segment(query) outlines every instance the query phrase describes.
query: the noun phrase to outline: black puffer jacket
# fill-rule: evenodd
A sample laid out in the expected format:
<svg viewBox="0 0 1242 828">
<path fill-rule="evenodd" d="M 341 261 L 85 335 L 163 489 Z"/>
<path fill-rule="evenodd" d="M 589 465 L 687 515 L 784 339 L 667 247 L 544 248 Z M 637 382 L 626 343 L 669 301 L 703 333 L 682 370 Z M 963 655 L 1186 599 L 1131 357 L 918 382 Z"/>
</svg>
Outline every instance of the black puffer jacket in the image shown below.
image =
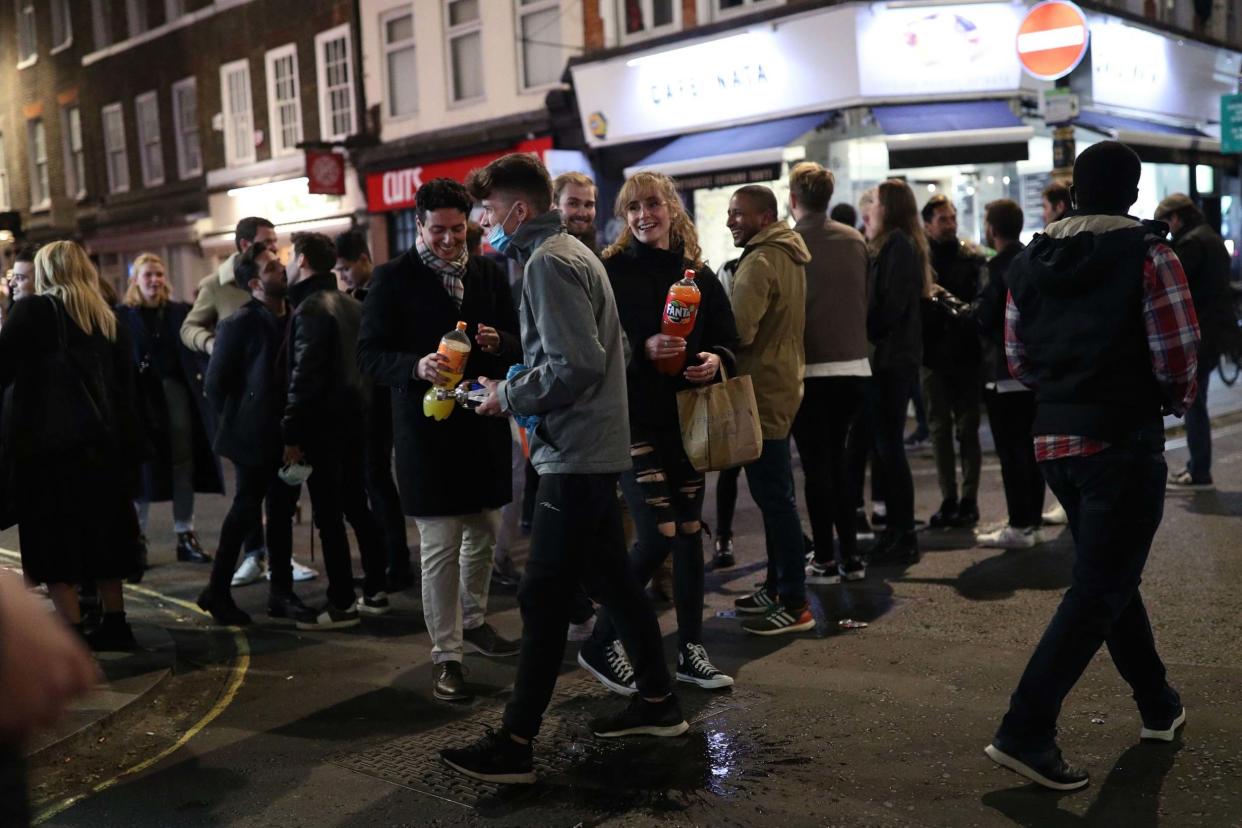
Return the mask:
<svg viewBox="0 0 1242 828">
<path fill-rule="evenodd" d="M 867 320 L 868 337 L 875 349 L 872 358 L 873 371 L 917 370 L 922 358 L 920 300 L 923 290 L 923 273 L 914 240 L 903 231 L 894 231 L 885 240 L 882 247 L 871 261 L 871 281 L 873 289 Z"/>
<path fill-rule="evenodd" d="M 286 445 L 302 446 L 332 437 L 334 432 L 347 423 L 359 422 L 369 400 L 369 389 L 357 365 L 356 354 L 362 310 L 361 303 L 338 290 L 332 273 L 315 275 L 290 287 L 290 299 L 294 308 L 288 340 L 288 387 L 281 428 Z"/>
<path fill-rule="evenodd" d="M 1236 338 L 1236 321 L 1232 307 L 1232 295 L 1229 287 L 1230 273 L 1230 255 L 1221 237 L 1204 221 L 1182 229 L 1173 239 L 1173 248 L 1184 270 L 1200 326 L 1202 340 L 1200 350 L 1205 358 L 1212 360 Z"/>
<path fill-rule="evenodd" d="M 944 307 L 925 300 L 922 304 L 923 342 L 923 365 L 933 370 L 978 372 L 981 364 L 980 343 L 973 323 L 945 312 Z M 978 297 L 984 260 L 972 247 L 955 238 L 949 242 L 929 241 L 934 281 L 964 303 L 973 303 Z"/>
<path fill-rule="evenodd" d="M 693 264 L 684 259 L 682 252 L 659 249 L 632 240 L 626 248 L 604 261 L 614 294 L 619 317 L 630 346 L 626 377 L 631 424 L 654 428 L 678 429 L 679 425 L 675 393 L 692 385 L 682 376 L 671 377 L 660 373 L 645 352 L 645 340 L 660 333 L 666 297 L 669 289 Z M 709 267 L 696 268 L 696 283 L 701 293 L 701 300 L 694 328 L 687 340 L 687 365 L 697 364 L 696 354 L 706 351 L 721 355 L 723 366 L 733 374 L 738 335 L 731 307 L 721 284 Z"/>
<path fill-rule="evenodd" d="M 284 378 L 278 375 L 277 366 L 285 332 L 285 318 L 278 318 L 257 300 L 252 300 L 219 323 L 205 379 L 205 390 L 218 422 L 213 446 L 216 453 L 242 465 L 257 466 L 277 463 L 281 455 L 280 415 L 284 405 Z"/>
</svg>

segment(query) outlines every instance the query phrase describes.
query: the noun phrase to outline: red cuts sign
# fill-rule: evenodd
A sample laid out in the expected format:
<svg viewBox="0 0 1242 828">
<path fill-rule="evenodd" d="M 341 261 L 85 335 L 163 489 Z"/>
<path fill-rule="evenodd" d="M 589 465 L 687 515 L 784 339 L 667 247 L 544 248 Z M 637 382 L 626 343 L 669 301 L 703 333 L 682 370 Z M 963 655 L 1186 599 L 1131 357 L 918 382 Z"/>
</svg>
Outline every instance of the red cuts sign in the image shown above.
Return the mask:
<svg viewBox="0 0 1242 828">
<path fill-rule="evenodd" d="M 308 180 L 308 192 L 312 194 L 344 195 L 346 191 L 345 168 L 345 160 L 342 154 L 328 150 L 306 150 L 306 173 Z"/>
<path fill-rule="evenodd" d="M 515 152 L 524 152 L 536 154 L 542 159 L 544 153 L 552 148 L 552 138 L 544 137 L 521 142 L 507 149 L 409 167 L 367 174 L 367 200 L 369 212 L 380 212 L 404 209 L 414 207 L 416 191 L 425 183 L 437 178 L 448 178 L 462 182 L 472 169 L 483 166 L 504 155 Z"/>
</svg>

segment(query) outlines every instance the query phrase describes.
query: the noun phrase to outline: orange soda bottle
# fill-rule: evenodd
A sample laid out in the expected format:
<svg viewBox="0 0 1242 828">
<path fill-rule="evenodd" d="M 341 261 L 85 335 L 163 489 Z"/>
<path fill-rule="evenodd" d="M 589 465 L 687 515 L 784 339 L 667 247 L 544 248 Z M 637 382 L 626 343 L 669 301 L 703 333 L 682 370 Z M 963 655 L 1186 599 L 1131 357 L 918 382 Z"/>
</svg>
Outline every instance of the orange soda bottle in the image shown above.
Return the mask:
<svg viewBox="0 0 1242 828">
<path fill-rule="evenodd" d="M 462 380 L 466 363 L 472 348 L 470 340 L 466 333 L 467 325 L 466 321 L 458 321 L 454 330 L 447 333 L 441 341 L 437 352 L 448 360 L 439 373 L 446 378 L 435 385 L 425 393 L 423 404 L 425 416 L 441 421 L 451 416 L 456 403 L 451 393 L 446 399 L 438 399 L 436 393 L 437 388 L 454 389 Z"/>
<path fill-rule="evenodd" d="M 682 279 L 672 285 L 666 299 L 661 330 L 663 335 L 687 338 L 694 328 L 701 297 L 700 291 L 695 283 L 695 270 L 687 268 Z M 681 372 L 686 362 L 687 355 L 684 351 L 675 357 L 662 358 L 656 361 L 656 369 L 665 375 L 676 376 Z"/>
</svg>

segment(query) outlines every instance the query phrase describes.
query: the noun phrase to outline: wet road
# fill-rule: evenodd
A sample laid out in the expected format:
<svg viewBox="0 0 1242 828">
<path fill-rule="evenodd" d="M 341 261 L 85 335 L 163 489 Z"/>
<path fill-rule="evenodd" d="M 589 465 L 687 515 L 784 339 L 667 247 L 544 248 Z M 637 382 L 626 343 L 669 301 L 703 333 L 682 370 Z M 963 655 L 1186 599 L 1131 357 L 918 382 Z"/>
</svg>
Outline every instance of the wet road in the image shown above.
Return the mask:
<svg viewBox="0 0 1242 828">
<path fill-rule="evenodd" d="M 45 805 L 155 753 L 217 706 L 219 715 L 168 758 L 55 815 L 45 824 L 66 826 L 679 825 L 983 826 L 1156 825 L 1242 825 L 1242 651 L 1238 620 L 1242 607 L 1242 426 L 1225 426 L 1217 439 L 1216 493 L 1169 497 L 1143 588 L 1162 653 L 1189 709 L 1184 739 L 1164 747 L 1137 744 L 1138 719 L 1126 688 L 1103 651 L 1066 703 L 1059 740 L 1068 757 L 1093 773 L 1090 789 L 1062 796 L 1035 790 L 990 764 L 982 755 L 1019 673 L 1067 583 L 1072 554 L 1067 537 L 1029 551 L 974 549 L 969 533 L 923 533 L 925 559 L 910 569 L 873 569 L 861 584 L 812 588 L 817 634 L 766 640 L 745 636 L 725 613 L 762 572 L 761 526 L 744 486 L 739 505 L 736 569 L 709 573 L 705 644 L 717 664 L 738 679 L 733 693 L 681 690 L 692 731 L 685 739 L 600 745 L 585 732 L 586 717 L 619 703 L 573 666 L 572 643 L 545 733 L 536 745 L 541 781 L 530 790 L 506 791 L 466 783 L 437 767 L 433 751 L 495 724 L 513 674 L 512 664 L 467 656 L 468 677 L 482 694 L 466 708 L 431 699 L 429 654 L 416 592 L 395 597 L 396 613 L 345 633 L 308 634 L 262 620 L 244 639 L 251 661 L 237 696 L 226 698 L 239 644 L 227 633 L 210 633 L 187 611 L 172 623 L 182 658 L 156 709 L 139 715 L 93 753 L 36 769 Z M 170 564 L 151 571 L 146 586 L 191 600 L 206 574 L 202 568 Z M 929 457 L 915 459 L 918 514 L 924 517 L 939 503 Z M 985 522 L 1003 515 L 999 475 L 988 455 L 981 504 Z M 512 595 L 496 595 L 492 622 L 513 636 L 521 627 Z M 200 526 L 217 527 L 224 500 L 209 497 L 200 503 Z M 244 608 L 260 614 L 265 590 L 256 585 L 235 591 Z M 156 508 L 152 536 L 170 535 L 165 508 Z M 308 526 L 298 529 L 299 557 L 307 557 Z M 841 618 L 870 622 L 866 628 L 845 630 Z M 1170 465 L 1184 463 L 1184 448 L 1169 451 Z M 661 623 L 672 634 L 673 614 L 665 607 Z"/>
</svg>

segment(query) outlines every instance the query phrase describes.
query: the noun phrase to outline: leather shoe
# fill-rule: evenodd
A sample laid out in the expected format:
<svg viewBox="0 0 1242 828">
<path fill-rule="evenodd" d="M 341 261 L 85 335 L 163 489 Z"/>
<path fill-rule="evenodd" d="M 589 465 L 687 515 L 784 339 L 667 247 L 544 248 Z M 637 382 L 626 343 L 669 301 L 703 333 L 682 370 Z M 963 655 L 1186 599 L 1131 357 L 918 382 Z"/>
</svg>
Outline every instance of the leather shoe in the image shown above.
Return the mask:
<svg viewBox="0 0 1242 828">
<path fill-rule="evenodd" d="M 207 588 L 200 593 L 196 603 L 203 610 L 210 613 L 215 623 L 221 626 L 245 626 L 251 624 L 252 618 L 237 606 L 229 594 L 218 594 Z"/>
<path fill-rule="evenodd" d="M 473 699 L 473 695 L 466 686 L 461 663 L 454 661 L 447 661 L 433 666 L 433 694 L 436 699 L 445 701 L 458 702 L 469 701 Z"/>
<path fill-rule="evenodd" d="M 959 506 L 956 498 L 947 498 L 943 500 L 939 510 L 930 517 L 929 524 L 932 528 L 947 528 L 955 526 L 957 519 Z"/>
<path fill-rule="evenodd" d="M 194 532 L 184 532 L 178 534 L 177 539 L 176 555 L 178 561 L 204 564 L 212 562 L 212 557 L 203 550 Z"/>
<path fill-rule="evenodd" d="M 980 517 L 976 501 L 972 498 L 963 498 L 960 502 L 957 509 L 953 525 L 959 528 L 969 528 L 975 526 L 978 522 Z"/>
<path fill-rule="evenodd" d="M 886 530 L 877 543 L 876 547 L 868 557 L 868 562 L 877 565 L 896 565 L 905 566 L 917 563 L 921 557 L 916 534 L 912 532 L 901 532 L 893 530 Z"/>
<path fill-rule="evenodd" d="M 295 621 L 310 622 L 315 620 L 316 614 L 313 609 L 305 605 L 297 595 L 291 592 L 272 591 L 269 596 L 267 613 L 269 617 L 290 619 Z"/>
</svg>

